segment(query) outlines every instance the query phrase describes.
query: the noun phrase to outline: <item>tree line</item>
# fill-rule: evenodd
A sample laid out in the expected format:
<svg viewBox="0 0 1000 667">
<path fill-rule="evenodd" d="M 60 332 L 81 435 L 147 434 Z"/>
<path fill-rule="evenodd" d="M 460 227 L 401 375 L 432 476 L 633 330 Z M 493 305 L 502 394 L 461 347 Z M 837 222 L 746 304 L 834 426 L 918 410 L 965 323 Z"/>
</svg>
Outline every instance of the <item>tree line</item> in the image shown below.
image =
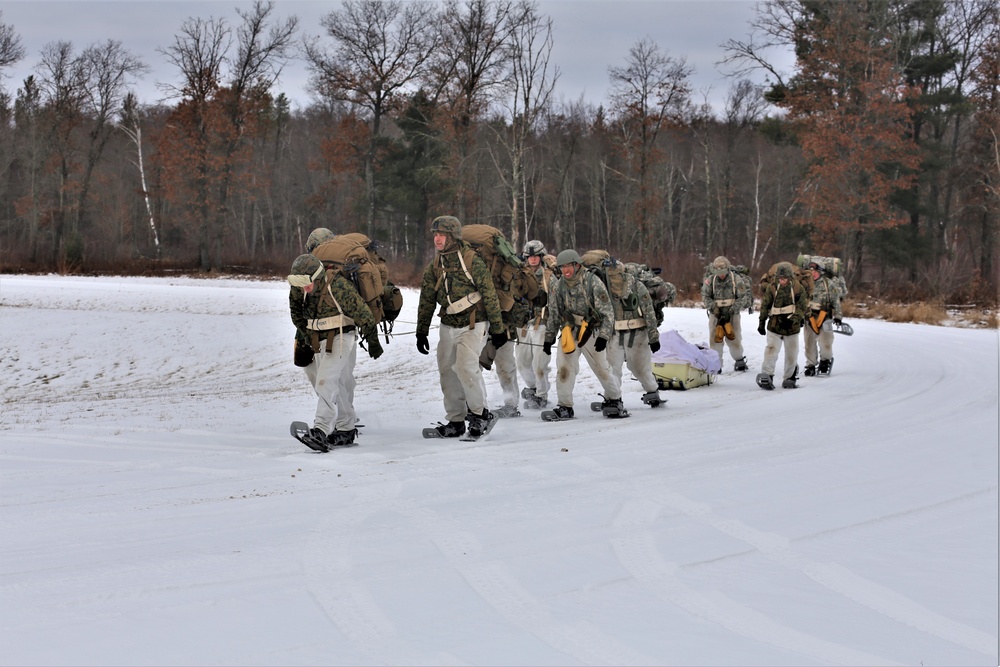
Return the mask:
<svg viewBox="0 0 1000 667">
<path fill-rule="evenodd" d="M 428 221 L 441 213 L 501 228 L 516 247 L 536 237 L 551 250 L 604 248 L 619 258 L 658 266 L 682 291 L 695 289 L 703 266 L 720 254 L 761 274 L 771 263 L 800 253 L 841 256 L 849 284 L 866 292 L 908 298 L 996 302 L 1000 165 L 1000 18 L 993 0 L 765 0 L 759 4 L 746 38 L 725 44 L 726 60 L 734 75 L 721 111 L 695 100 L 689 64 L 648 37 L 635 41 L 622 64 L 609 67 L 610 93 L 604 104 L 557 101 L 552 22 L 531 0 L 347 0 L 322 18 L 323 37 L 303 39 L 297 19 L 275 19 L 273 2 L 259 0 L 236 20 L 189 18 L 160 54 L 177 75 L 171 104 L 144 104 L 132 90 L 150 67 L 113 39 L 76 49 L 69 41 L 46 44 L 33 73 L 12 93 L 0 90 L 0 263 L 4 270 L 155 271 L 159 269 L 285 271 L 314 227 L 367 233 L 402 276 L 428 260 Z M 282 66 L 297 56 L 309 63 L 313 100 L 295 111 L 279 88 Z M 26 56 L 17 33 L 0 15 L 0 71 Z M 782 73 L 767 58 L 775 47 L 795 49 L 794 71 Z"/>
</svg>

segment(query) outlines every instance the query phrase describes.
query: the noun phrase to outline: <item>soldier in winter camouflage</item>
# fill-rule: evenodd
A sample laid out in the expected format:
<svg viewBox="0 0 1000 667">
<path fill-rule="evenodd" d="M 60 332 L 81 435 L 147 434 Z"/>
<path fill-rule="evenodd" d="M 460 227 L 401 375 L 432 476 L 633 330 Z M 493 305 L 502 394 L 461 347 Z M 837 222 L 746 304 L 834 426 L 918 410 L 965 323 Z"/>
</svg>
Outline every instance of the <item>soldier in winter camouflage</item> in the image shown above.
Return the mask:
<svg viewBox="0 0 1000 667">
<path fill-rule="evenodd" d="M 448 422 L 436 428 L 443 437 L 457 437 L 465 433 L 467 419 L 471 435 L 478 436 L 485 432 L 494 417 L 486 407 L 486 391 L 479 359 L 488 331 L 492 343 L 499 350 L 507 341 L 499 303 L 490 272 L 485 263 L 461 237 L 461 222 L 453 216 L 440 216 L 433 221 L 431 227 L 436 253 L 423 275 L 417 315 L 416 346 L 421 355 L 430 353 L 428 335 L 435 308 L 439 305 L 441 323 L 437 357 L 443 400 Z"/>
<path fill-rule="evenodd" d="M 734 371 L 747 371 L 747 364 L 743 349 L 740 316 L 742 310 L 752 306 L 753 298 L 751 287 L 736 275 L 729 260 L 723 256 L 719 256 L 712 263 L 702 285 L 701 292 L 709 323 L 709 335 L 710 347 L 718 353 L 721 366 L 723 359 L 723 347 L 728 344 L 730 353 L 734 360 Z"/>
<path fill-rule="evenodd" d="M 758 332 L 762 335 L 766 335 L 767 339 L 762 366 L 762 373 L 758 375 L 758 384 L 763 388 L 773 388 L 773 378 L 779 350 L 784 346 L 784 355 L 783 388 L 796 388 L 797 372 L 798 334 L 804 320 L 809 301 L 809 292 L 795 277 L 793 264 L 781 261 L 776 268 L 774 282 L 765 286 L 762 296 Z"/>
<path fill-rule="evenodd" d="M 584 269 L 581 258 L 575 250 L 564 250 L 557 256 L 557 266 L 561 273 L 560 279 L 553 284 L 548 296 L 548 316 L 543 349 L 549 355 L 559 333 L 561 340 L 556 366 L 558 407 L 553 411 L 558 418 L 573 418 L 573 390 L 579 370 L 579 359 L 582 352 L 604 389 L 604 405 L 608 415 L 624 413 L 620 382 L 613 372 L 607 358 L 606 347 L 613 334 L 614 312 L 607 289 L 599 277 Z"/>
<path fill-rule="evenodd" d="M 840 288 L 816 262 L 812 262 L 807 266 L 811 271 L 814 283 L 812 296 L 809 303 L 810 310 L 807 325 L 802 328 L 804 340 L 806 363 L 804 376 L 827 375 L 832 371 L 834 332 L 821 327 L 826 319 L 831 319 L 838 325 L 842 323 L 841 299 Z"/>
<path fill-rule="evenodd" d="M 549 385 L 548 375 L 552 356 L 542 350 L 545 339 L 547 311 L 546 307 L 548 292 L 555 279 L 552 266 L 546 264 L 546 256 L 554 263 L 555 258 L 548 254 L 542 242 L 538 240 L 531 240 L 524 245 L 523 253 L 527 267 L 533 271 L 539 288 L 535 297 L 529 301 L 530 310 L 527 318 L 518 331 L 518 341 L 516 349 L 516 359 L 517 367 L 525 386 L 522 392 L 525 407 L 537 409 L 547 406 Z"/>
<path fill-rule="evenodd" d="M 354 379 L 354 363 L 358 335 L 367 342 L 369 355 L 376 359 L 383 353 L 378 339 L 375 319 L 367 305 L 350 282 L 336 269 L 325 270 L 320 259 L 305 253 L 293 262 L 288 280 L 290 285 L 289 302 L 291 319 L 296 328 L 297 344 L 310 347 L 315 355 L 305 372 L 318 397 L 315 419 L 310 434 L 315 442 L 327 444 L 320 452 L 332 447 L 352 444 L 357 434 L 355 425 L 357 417 L 352 402 Z"/>
<path fill-rule="evenodd" d="M 647 287 L 637 279 L 636 274 L 626 270 L 623 264 L 602 250 L 587 252 L 583 257 L 585 265 L 604 274 L 614 313 L 613 334 L 607 348 L 607 358 L 618 383 L 622 384 L 622 367 L 624 363 L 644 389 L 643 403 L 655 408 L 664 402 L 658 392 L 658 385 L 652 370 L 652 353 L 659 350 L 660 344 L 654 305 Z"/>
</svg>

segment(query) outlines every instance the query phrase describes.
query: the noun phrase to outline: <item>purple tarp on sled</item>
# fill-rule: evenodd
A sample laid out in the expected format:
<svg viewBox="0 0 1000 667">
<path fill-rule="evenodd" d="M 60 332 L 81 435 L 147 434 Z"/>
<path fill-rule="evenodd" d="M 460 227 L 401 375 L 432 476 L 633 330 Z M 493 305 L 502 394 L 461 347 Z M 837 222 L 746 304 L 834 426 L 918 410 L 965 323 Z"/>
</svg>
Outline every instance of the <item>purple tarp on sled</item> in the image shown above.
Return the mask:
<svg viewBox="0 0 1000 667">
<path fill-rule="evenodd" d="M 661 346 L 659 351 L 652 355 L 652 362 L 657 363 L 688 363 L 693 367 L 707 372 L 711 374 L 719 374 L 721 370 L 721 364 L 718 353 L 710 349 L 703 348 L 687 342 L 681 335 L 674 330 L 670 330 L 661 333 L 659 338 Z"/>
</svg>

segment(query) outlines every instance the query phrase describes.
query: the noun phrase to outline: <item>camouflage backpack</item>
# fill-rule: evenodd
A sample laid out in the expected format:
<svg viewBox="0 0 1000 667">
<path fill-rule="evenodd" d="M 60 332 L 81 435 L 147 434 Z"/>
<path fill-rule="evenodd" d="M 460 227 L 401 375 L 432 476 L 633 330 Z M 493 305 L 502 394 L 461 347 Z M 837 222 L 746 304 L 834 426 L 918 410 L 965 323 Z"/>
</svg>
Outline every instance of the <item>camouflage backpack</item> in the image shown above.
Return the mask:
<svg viewBox="0 0 1000 667">
<path fill-rule="evenodd" d="M 378 242 L 361 233 L 356 232 L 340 235 L 349 239 L 357 241 L 368 251 L 369 259 L 378 270 L 384 287 L 381 303 L 383 313 L 382 322 L 385 333 L 391 333 L 392 325 L 401 311 L 403 303 L 402 293 L 398 287 L 393 284 L 389 278 L 386 260 L 378 252 Z"/>
<path fill-rule="evenodd" d="M 810 271 L 794 265 L 789 262 L 779 262 L 772 265 L 766 273 L 761 278 L 759 283 L 762 295 L 769 288 L 777 289 L 778 283 L 777 270 L 780 265 L 787 265 L 792 271 L 793 275 L 791 281 L 795 290 L 805 290 L 806 294 L 811 296 L 814 288 L 814 282 Z"/>
<path fill-rule="evenodd" d="M 846 297 L 848 293 L 846 282 L 841 272 L 842 262 L 839 257 L 827 257 L 815 255 L 800 254 L 797 259 L 796 265 L 804 269 L 808 267 L 810 263 L 815 263 L 820 266 L 822 270 L 830 276 L 832 282 L 837 289 L 841 298 Z"/>
<path fill-rule="evenodd" d="M 663 324 L 663 309 L 669 306 L 676 299 L 677 293 L 676 287 L 671 283 L 664 280 L 660 277 L 662 271 L 659 267 L 650 269 L 647 265 L 634 262 L 624 263 L 626 271 L 630 272 L 637 280 L 645 285 L 650 295 L 654 307 L 655 315 L 658 325 Z"/>
</svg>

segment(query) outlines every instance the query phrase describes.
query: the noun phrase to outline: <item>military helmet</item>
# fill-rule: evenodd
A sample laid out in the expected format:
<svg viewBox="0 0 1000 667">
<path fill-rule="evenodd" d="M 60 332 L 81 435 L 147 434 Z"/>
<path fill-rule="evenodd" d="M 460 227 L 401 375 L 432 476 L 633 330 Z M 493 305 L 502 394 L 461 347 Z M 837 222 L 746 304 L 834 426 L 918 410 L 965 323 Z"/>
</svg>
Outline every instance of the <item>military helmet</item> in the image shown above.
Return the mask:
<svg viewBox="0 0 1000 667">
<path fill-rule="evenodd" d="M 712 268 L 715 273 L 720 274 L 727 273 L 731 268 L 731 262 L 724 256 L 717 256 L 712 263 Z"/>
<path fill-rule="evenodd" d="M 794 272 L 793 267 L 789 262 L 780 262 L 777 266 L 775 273 L 778 278 L 786 278 L 790 279 L 794 276 Z"/>
<path fill-rule="evenodd" d="M 323 243 L 330 240 L 336 236 L 336 234 L 328 228 L 320 227 L 313 230 L 308 237 L 305 246 L 306 251 L 310 253 L 317 247 Z"/>
<path fill-rule="evenodd" d="M 295 287 L 304 287 L 318 279 L 323 274 L 324 268 L 323 263 L 317 258 L 310 254 L 302 254 L 295 259 L 292 264 L 290 274 L 286 277 L 289 284 Z"/>
<path fill-rule="evenodd" d="M 813 261 L 814 262 L 810 262 L 807 266 L 808 269 L 813 270 L 820 272 L 824 271 L 823 270 L 822 268 L 817 262 Z"/>
<path fill-rule="evenodd" d="M 462 225 L 458 218 L 447 215 L 436 217 L 432 222 L 431 227 L 431 233 L 443 233 L 451 235 L 455 239 L 462 239 L 461 232 Z"/>
<path fill-rule="evenodd" d="M 574 263 L 582 265 L 583 263 L 582 259 L 575 249 L 566 249 L 559 253 L 556 259 L 556 266 L 561 267 L 568 264 Z"/>
<path fill-rule="evenodd" d="M 544 244 L 539 240 L 531 240 L 526 242 L 523 249 L 523 254 L 525 257 L 536 256 L 542 257 L 547 254 Z"/>
</svg>

